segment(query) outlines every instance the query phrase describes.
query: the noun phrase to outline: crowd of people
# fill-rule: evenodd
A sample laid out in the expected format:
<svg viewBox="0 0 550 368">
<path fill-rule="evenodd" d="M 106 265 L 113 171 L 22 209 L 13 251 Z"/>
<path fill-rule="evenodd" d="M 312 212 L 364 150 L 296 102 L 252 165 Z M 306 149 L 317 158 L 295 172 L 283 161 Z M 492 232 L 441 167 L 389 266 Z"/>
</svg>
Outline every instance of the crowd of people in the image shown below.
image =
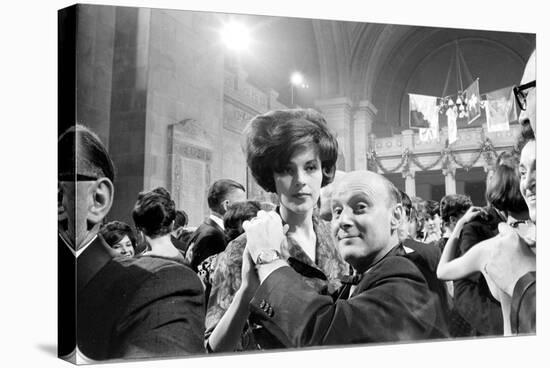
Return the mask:
<svg viewBox="0 0 550 368">
<path fill-rule="evenodd" d="M 178 209 L 167 188 L 160 187 L 137 194 L 131 224 L 106 220 L 113 201 L 116 168 L 96 133 L 79 124 L 59 137 L 59 257 L 76 266 L 76 280 L 60 277 L 59 294 L 75 296 L 77 334 L 60 334 L 59 355 L 94 360 L 167 356 L 234 351 L 360 343 L 410 341 L 459 337 L 507 335 L 536 332 L 535 293 L 536 214 L 535 87 L 527 91 L 520 88 L 516 92 L 521 111 L 522 136 L 517 138 L 519 155 L 508 153 L 501 155 L 487 186 L 485 207 L 474 206 L 468 195 L 450 194 L 437 201 L 411 198 L 382 175 L 369 171 L 336 172 L 338 144 L 321 113 L 305 109 L 271 111 L 252 119 L 244 130 L 244 149 L 249 170 L 263 190 L 276 194 L 276 204 L 248 200 L 244 185 L 229 179 L 216 180 L 208 189 L 207 197 L 210 214 L 198 228 L 188 228 L 186 209 Z M 534 80 L 534 53 L 526 68 L 522 85 Z M 70 306 L 60 311 L 60 319 L 71 313 Z"/>
</svg>

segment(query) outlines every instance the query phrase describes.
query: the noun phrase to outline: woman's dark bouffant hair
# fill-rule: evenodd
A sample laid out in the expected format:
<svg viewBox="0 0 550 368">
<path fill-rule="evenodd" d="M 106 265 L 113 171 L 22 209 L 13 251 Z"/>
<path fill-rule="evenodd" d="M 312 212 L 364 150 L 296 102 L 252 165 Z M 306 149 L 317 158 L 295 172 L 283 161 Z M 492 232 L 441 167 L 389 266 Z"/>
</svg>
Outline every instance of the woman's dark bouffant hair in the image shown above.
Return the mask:
<svg viewBox="0 0 550 368">
<path fill-rule="evenodd" d="M 520 182 L 518 168 L 504 164 L 496 167 L 496 168 L 487 185 L 486 194 L 487 201 L 493 206 L 502 211 L 523 212 L 528 210 L 527 206 L 520 192 Z"/>
<path fill-rule="evenodd" d="M 127 235 L 135 251 L 136 245 L 136 237 L 134 232 L 130 226 L 127 223 L 119 221 L 112 221 L 103 225 L 99 232 L 106 241 L 108 245 L 112 247 L 122 240 Z"/>
<path fill-rule="evenodd" d="M 242 224 L 245 221 L 255 217 L 262 208 L 260 202 L 249 200 L 251 201 L 237 202 L 229 206 L 223 218 L 226 236 L 228 237 L 228 242 L 236 238 L 243 233 Z"/>
<path fill-rule="evenodd" d="M 171 199 L 170 194 L 165 188 L 159 187 L 147 192 L 142 192 L 138 194 L 138 198 L 132 213 L 133 218 L 136 228 L 151 238 L 158 237 L 168 234 L 172 229 L 172 224 L 176 216 L 175 202 Z"/>
<path fill-rule="evenodd" d="M 257 116 L 250 121 L 243 132 L 245 139 L 243 146 L 247 159 L 247 163 L 254 177 L 260 186 L 268 192 L 275 193 L 274 173 L 283 171 L 294 153 L 299 149 L 312 145 L 317 149 L 321 162 L 323 175 L 322 186 L 332 183 L 335 173 L 335 166 L 338 154 L 338 144 L 336 138 L 329 130 L 326 122 L 321 114 L 311 109 L 291 109 L 273 111 Z"/>
</svg>

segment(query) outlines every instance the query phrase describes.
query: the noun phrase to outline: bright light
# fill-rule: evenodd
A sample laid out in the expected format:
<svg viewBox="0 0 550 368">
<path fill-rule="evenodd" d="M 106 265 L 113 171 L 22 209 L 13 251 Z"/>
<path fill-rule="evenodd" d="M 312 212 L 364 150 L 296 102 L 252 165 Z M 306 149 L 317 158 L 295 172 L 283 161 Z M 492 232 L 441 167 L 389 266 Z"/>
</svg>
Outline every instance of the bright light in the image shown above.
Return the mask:
<svg viewBox="0 0 550 368">
<path fill-rule="evenodd" d="M 248 29 L 244 24 L 235 22 L 225 24 L 221 32 L 221 36 L 224 43 L 228 48 L 237 51 L 239 51 L 247 49 L 250 43 L 250 33 Z"/>
<path fill-rule="evenodd" d="M 296 86 L 302 86 L 304 83 L 304 78 L 302 74 L 298 72 L 294 72 L 291 76 L 291 83 Z"/>
</svg>

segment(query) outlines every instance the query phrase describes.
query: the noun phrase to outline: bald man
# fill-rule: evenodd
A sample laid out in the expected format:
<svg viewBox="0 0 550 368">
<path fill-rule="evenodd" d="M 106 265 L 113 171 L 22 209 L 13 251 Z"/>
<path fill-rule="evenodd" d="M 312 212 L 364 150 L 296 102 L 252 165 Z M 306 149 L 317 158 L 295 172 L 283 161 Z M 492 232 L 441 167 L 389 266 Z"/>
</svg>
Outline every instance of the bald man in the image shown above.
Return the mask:
<svg viewBox="0 0 550 368">
<path fill-rule="evenodd" d="M 401 221 L 402 212 L 399 192 L 392 183 L 379 174 L 367 171 L 355 171 L 343 175 L 334 189 L 332 197 L 332 235 L 341 255 L 354 269 L 354 277 L 350 277 L 334 297 L 320 295 L 304 283 L 299 276 L 280 255 L 281 244 L 284 239 L 284 230 L 280 217 L 274 212 L 260 212 L 257 218 L 243 224 L 248 238 L 243 272 L 257 272 L 259 286 L 251 303 L 252 318 L 263 326 L 287 347 L 293 347 L 378 342 L 412 341 L 447 336 L 447 328 L 441 321 L 437 297 L 431 292 L 419 269 L 407 258 L 398 238 L 397 231 Z"/>
<path fill-rule="evenodd" d="M 499 245 L 493 247 L 494 251 L 484 269 L 488 277 L 502 290 L 512 297 L 512 304 L 510 316 L 512 333 L 536 333 L 536 259 L 535 254 L 531 249 L 534 245 L 534 239 L 529 239 L 517 234 L 514 230 L 505 224 L 499 224 L 499 235 L 487 241 Z M 534 51 L 528 61 L 519 87 L 514 91 L 521 111 L 518 121 L 524 127 L 520 140 L 524 145 L 521 151 L 519 170 L 520 174 L 520 190 L 527 204 L 531 220 L 536 224 L 536 90 L 536 51 Z"/>
</svg>

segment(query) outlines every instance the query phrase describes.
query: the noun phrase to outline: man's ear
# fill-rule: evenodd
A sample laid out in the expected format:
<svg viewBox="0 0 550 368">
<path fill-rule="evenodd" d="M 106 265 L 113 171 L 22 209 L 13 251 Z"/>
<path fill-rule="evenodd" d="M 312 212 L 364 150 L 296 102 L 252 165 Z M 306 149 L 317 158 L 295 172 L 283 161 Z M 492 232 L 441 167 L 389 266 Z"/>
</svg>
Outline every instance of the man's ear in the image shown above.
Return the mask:
<svg viewBox="0 0 550 368">
<path fill-rule="evenodd" d="M 392 209 L 391 216 L 391 229 L 394 230 L 398 228 L 404 220 L 406 217 L 405 218 L 404 207 L 399 203 L 395 205 L 394 205 Z"/>
<path fill-rule="evenodd" d="M 229 199 L 228 201 L 227 199 L 223 201 L 222 204 L 222 208 L 224 209 L 224 213 L 227 212 L 229 205 Z"/>
<path fill-rule="evenodd" d="M 100 223 L 108 214 L 112 206 L 114 195 L 114 186 L 110 179 L 106 178 L 99 178 L 89 189 L 89 197 L 90 201 L 88 211 L 87 221 L 94 224 Z"/>
</svg>

